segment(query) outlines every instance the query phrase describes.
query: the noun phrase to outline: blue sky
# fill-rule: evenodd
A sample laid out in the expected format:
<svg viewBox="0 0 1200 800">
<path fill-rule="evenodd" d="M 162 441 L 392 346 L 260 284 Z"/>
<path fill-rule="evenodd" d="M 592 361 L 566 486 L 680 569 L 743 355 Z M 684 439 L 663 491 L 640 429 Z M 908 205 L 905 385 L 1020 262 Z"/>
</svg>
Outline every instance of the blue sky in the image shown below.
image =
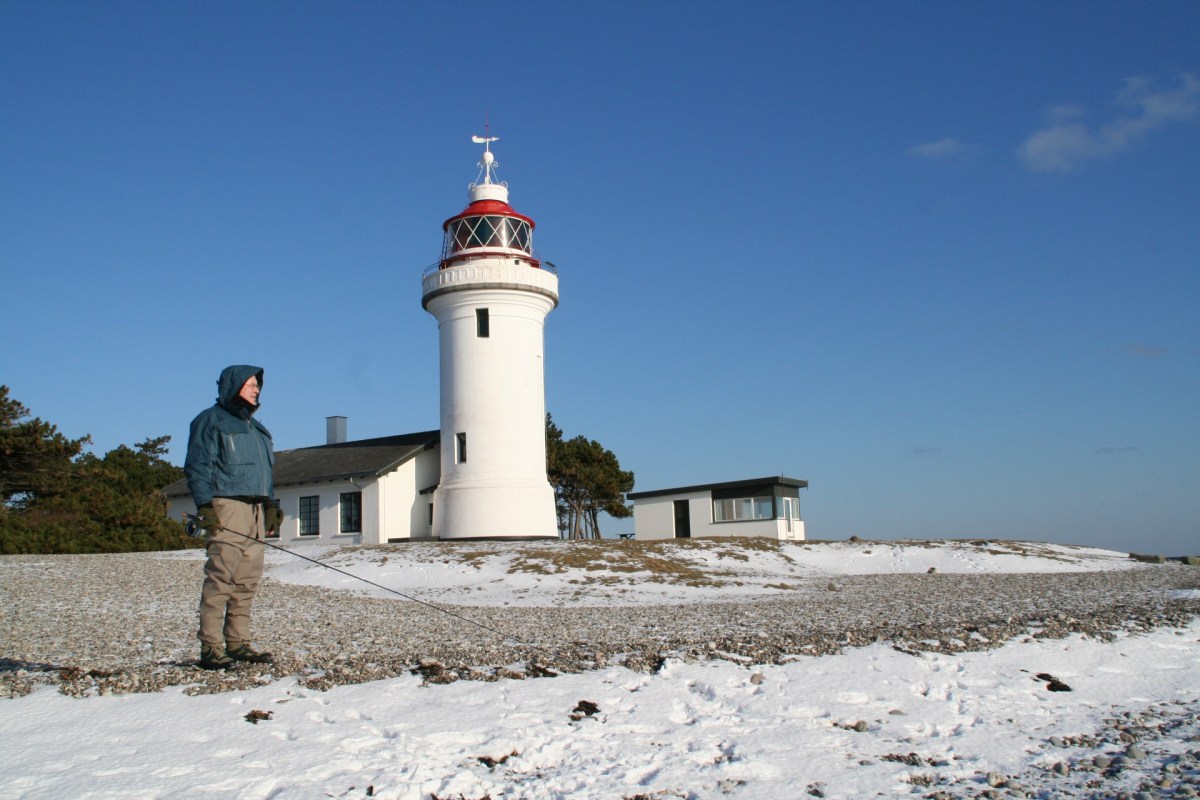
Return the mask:
<svg viewBox="0 0 1200 800">
<path fill-rule="evenodd" d="M 561 303 L 547 320 L 547 406 L 567 435 L 599 439 L 636 473 L 638 490 L 783 474 L 811 481 L 801 501 L 811 537 L 1012 537 L 1173 553 L 1200 549 L 1200 4 L 1180 3 L 328 3 L 0 2 L 0 265 L 4 278 L 0 379 L 17 399 L 70 436 L 92 435 L 96 452 L 166 434 L 181 462 L 190 419 L 214 398 L 216 374 L 230 362 L 266 367 L 262 416 L 281 449 L 323 443 L 326 415 L 347 415 L 351 439 L 437 427 L 437 325 L 420 307 L 420 272 L 439 256 L 442 221 L 463 209 L 480 153 L 470 140 L 488 120 L 514 209 L 536 219 L 535 250 L 559 266 Z"/>
</svg>

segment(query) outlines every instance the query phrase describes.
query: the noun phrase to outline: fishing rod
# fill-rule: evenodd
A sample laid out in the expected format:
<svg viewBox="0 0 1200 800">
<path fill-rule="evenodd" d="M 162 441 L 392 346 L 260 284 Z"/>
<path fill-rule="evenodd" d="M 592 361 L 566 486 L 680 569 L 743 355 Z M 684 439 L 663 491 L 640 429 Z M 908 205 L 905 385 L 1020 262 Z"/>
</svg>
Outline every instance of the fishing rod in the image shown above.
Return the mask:
<svg viewBox="0 0 1200 800">
<path fill-rule="evenodd" d="M 535 650 L 542 651 L 541 647 L 524 641 L 462 615 L 339 568 L 265 540 L 219 525 L 219 529 L 268 546 L 322 567 L 349 577 L 421 605 L 468 623 L 517 644 Z M 185 534 L 192 538 L 199 538 L 205 528 L 200 525 L 198 516 L 183 511 Z"/>
</svg>

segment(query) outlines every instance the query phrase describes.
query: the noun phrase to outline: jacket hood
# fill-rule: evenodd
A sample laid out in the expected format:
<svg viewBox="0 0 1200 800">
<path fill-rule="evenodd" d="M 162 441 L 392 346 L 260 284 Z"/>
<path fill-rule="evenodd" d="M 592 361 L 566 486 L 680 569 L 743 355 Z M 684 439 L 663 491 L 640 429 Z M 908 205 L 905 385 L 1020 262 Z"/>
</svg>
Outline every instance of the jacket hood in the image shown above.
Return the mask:
<svg viewBox="0 0 1200 800">
<path fill-rule="evenodd" d="M 260 406 L 248 406 L 238 398 L 238 393 L 247 380 L 251 377 L 257 376 L 260 388 L 262 387 L 264 370 L 260 367 L 248 365 L 230 365 L 223 370 L 217 382 L 218 388 L 217 404 L 236 414 L 240 409 L 247 410 L 251 413 Z"/>
</svg>

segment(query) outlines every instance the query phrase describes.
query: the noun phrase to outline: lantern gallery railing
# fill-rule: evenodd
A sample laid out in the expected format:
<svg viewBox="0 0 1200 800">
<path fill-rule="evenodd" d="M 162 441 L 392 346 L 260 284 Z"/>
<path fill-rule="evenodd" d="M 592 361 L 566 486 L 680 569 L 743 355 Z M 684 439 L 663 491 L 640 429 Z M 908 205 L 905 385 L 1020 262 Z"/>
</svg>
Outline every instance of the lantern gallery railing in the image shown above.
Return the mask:
<svg viewBox="0 0 1200 800">
<path fill-rule="evenodd" d="M 467 255 L 458 255 L 431 264 L 422 270 L 423 278 L 436 271 L 467 266 L 478 268 L 477 261 L 484 261 L 488 263 L 483 266 L 496 265 L 510 267 L 519 267 L 524 269 L 535 268 L 557 276 L 557 267 L 553 262 L 542 260 L 535 257 L 528 257 L 516 256 L 510 252 L 480 252 Z"/>
<path fill-rule="evenodd" d="M 544 269 L 532 269 L 529 260 L 514 258 L 505 258 L 501 264 L 493 257 L 484 264 L 473 264 L 468 260 L 456 259 L 452 265 L 441 268 L 441 263 L 426 268 L 422 282 L 423 305 L 439 294 L 461 288 L 516 288 L 539 293 L 551 297 L 557 304 L 558 296 L 558 277 L 555 272 Z"/>
</svg>

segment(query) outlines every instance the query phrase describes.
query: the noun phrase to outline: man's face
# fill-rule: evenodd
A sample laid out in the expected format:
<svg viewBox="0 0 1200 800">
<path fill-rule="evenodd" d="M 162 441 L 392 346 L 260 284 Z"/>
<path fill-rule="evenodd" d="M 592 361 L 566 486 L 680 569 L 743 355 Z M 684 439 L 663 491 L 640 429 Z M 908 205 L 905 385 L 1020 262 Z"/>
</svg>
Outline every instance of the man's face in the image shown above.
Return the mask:
<svg viewBox="0 0 1200 800">
<path fill-rule="evenodd" d="M 258 406 L 258 397 L 260 393 L 260 388 L 257 376 L 251 376 L 243 385 L 239 391 L 238 396 L 251 406 Z"/>
</svg>

